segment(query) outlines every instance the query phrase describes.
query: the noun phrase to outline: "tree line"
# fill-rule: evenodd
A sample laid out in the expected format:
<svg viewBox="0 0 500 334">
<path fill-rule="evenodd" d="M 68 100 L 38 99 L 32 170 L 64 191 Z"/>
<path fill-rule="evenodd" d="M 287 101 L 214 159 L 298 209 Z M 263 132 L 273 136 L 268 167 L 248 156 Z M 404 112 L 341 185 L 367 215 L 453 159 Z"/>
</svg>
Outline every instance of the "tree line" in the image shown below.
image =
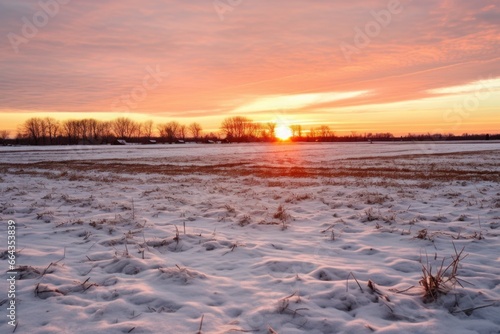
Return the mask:
<svg viewBox="0 0 500 334">
<path fill-rule="evenodd" d="M 9 140 L 9 131 L 0 131 L 0 138 L 3 144 L 8 142 L 20 144 L 43 145 L 102 144 L 114 144 L 118 138 L 134 143 L 147 143 L 153 140 L 158 142 L 171 143 L 184 141 L 209 142 L 217 141 L 232 142 L 270 142 L 277 141 L 276 130 L 279 125 L 275 122 L 260 123 L 243 116 L 235 116 L 224 119 L 220 126 L 219 131 L 206 133 L 200 124 L 195 122 L 186 125 L 175 121 L 165 123 L 155 124 L 150 120 L 139 122 L 123 116 L 110 121 L 102 121 L 91 118 L 61 121 L 48 117 L 43 118 L 35 117 L 26 120 L 19 128 L 15 140 Z M 327 125 L 321 125 L 305 129 L 299 124 L 289 125 L 291 134 L 290 141 L 321 142 L 352 141 L 385 141 L 408 140 L 412 141 L 435 140 L 500 139 L 500 135 L 473 135 L 465 134 L 458 136 L 451 134 L 410 134 L 397 137 L 390 133 L 360 133 L 353 131 L 346 135 L 339 136 Z"/>
<path fill-rule="evenodd" d="M 142 122 L 135 121 L 129 118 L 121 117 L 111 121 L 102 121 L 91 118 L 61 121 L 49 117 L 43 118 L 34 117 L 25 121 L 18 130 L 16 137 L 16 141 L 37 145 L 84 144 L 105 144 L 114 143 L 116 139 L 121 139 L 133 142 L 141 142 L 148 140 L 161 138 L 168 142 L 168 141 L 192 139 L 197 140 L 201 140 L 202 130 L 201 125 L 195 122 L 188 125 L 184 125 L 174 121 L 156 125 L 150 120 Z M 8 133 L 5 133 L 3 140 L 8 137 Z"/>
</svg>

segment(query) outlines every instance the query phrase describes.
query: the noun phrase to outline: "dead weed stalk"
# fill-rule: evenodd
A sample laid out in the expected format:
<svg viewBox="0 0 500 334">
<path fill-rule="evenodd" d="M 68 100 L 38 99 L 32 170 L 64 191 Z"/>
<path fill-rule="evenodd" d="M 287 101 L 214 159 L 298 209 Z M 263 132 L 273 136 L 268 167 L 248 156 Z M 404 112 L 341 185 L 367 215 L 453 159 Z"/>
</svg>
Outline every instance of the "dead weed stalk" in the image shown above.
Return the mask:
<svg viewBox="0 0 500 334">
<path fill-rule="evenodd" d="M 442 261 L 437 272 L 433 273 L 433 268 L 429 261 L 428 257 L 426 256 L 427 261 L 426 265 L 422 264 L 422 277 L 419 283 L 424 288 L 424 302 L 432 302 L 437 300 L 440 295 L 446 294 L 454 288 L 458 283 L 462 288 L 463 286 L 460 281 L 466 282 L 458 277 L 458 271 L 461 261 L 469 255 L 467 254 L 463 254 L 465 246 L 458 252 L 453 242 L 455 253 L 449 266 L 445 266 L 445 257 Z"/>
</svg>

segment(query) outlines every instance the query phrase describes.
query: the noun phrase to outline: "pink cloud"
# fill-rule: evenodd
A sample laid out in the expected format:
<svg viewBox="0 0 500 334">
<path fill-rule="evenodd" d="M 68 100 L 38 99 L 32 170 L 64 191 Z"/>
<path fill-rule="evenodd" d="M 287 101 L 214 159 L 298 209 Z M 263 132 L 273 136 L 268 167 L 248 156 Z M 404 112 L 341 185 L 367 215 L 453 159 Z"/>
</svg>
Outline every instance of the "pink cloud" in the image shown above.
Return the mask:
<svg viewBox="0 0 500 334">
<path fill-rule="evenodd" d="M 30 19 L 40 8 L 37 1 L 16 2 L 0 0 L 0 37 L 2 35 L 0 73 L 0 110 L 37 110 L 91 112 L 109 111 L 116 99 L 129 93 L 142 82 L 147 66 L 159 66 L 170 75 L 155 89 L 147 92 L 147 97 L 139 102 L 135 112 L 157 114 L 197 116 L 229 113 L 250 99 L 266 96 L 370 90 L 374 94 L 331 103 L 336 106 L 343 106 L 409 100 L 427 97 L 429 89 L 459 85 L 478 80 L 480 76 L 500 75 L 498 55 L 500 10 L 493 0 L 472 2 L 463 0 L 435 1 L 401 1 L 402 9 L 400 13 L 392 15 L 390 23 L 348 62 L 340 50 L 341 43 L 353 43 L 356 27 L 362 29 L 374 19 L 372 11 L 378 12 L 386 9 L 389 1 L 364 0 L 355 2 L 290 0 L 286 2 L 258 1 L 245 2 L 226 13 L 222 22 L 209 0 L 185 1 L 73 1 L 61 6 L 59 12 L 26 43 L 19 45 L 19 54 L 14 52 L 6 36 L 11 32 L 21 35 L 24 17 Z"/>
</svg>

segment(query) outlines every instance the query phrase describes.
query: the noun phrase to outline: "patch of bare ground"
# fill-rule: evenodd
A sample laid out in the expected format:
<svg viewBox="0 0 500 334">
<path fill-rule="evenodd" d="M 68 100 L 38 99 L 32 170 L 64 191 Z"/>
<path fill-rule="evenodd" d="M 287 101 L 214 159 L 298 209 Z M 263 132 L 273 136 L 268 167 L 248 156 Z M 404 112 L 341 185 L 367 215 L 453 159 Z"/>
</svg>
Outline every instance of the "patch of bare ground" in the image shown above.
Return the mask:
<svg viewBox="0 0 500 334">
<path fill-rule="evenodd" d="M 399 155 L 396 157 L 390 157 L 391 159 L 398 160 L 404 160 L 420 158 L 431 157 L 453 157 L 476 156 L 497 156 L 500 154 L 500 150 L 486 150 L 484 151 L 467 151 L 463 152 L 441 153 L 429 153 L 413 154 Z M 372 160 L 379 159 L 381 160 L 386 159 L 389 157 L 369 156 L 370 157 L 348 158 L 345 160 Z"/>
<path fill-rule="evenodd" d="M 295 166 L 287 167 L 277 166 L 255 165 L 247 163 L 231 163 L 207 165 L 187 165 L 153 164 L 122 162 L 82 161 L 42 162 L 30 164 L 0 164 L 0 172 L 16 174 L 40 174 L 49 178 L 93 179 L 97 176 L 88 173 L 95 172 L 112 173 L 115 181 L 115 175 L 122 177 L 127 174 L 192 175 L 214 175 L 234 177 L 244 177 L 251 176 L 266 179 L 273 178 L 315 178 L 320 177 L 325 179 L 350 178 L 372 178 L 435 181 L 443 182 L 450 181 L 486 181 L 499 182 L 500 178 L 497 165 L 470 163 L 454 164 L 451 158 L 458 156 L 468 156 L 479 161 L 485 156 L 496 161 L 500 161 L 500 150 L 495 151 L 439 154 L 428 154 L 426 159 L 422 160 L 422 155 L 415 155 L 401 156 L 393 158 L 379 157 L 348 159 L 337 161 L 334 166 L 327 167 L 307 166 Z M 436 157 L 435 161 L 430 162 L 431 157 Z"/>
</svg>

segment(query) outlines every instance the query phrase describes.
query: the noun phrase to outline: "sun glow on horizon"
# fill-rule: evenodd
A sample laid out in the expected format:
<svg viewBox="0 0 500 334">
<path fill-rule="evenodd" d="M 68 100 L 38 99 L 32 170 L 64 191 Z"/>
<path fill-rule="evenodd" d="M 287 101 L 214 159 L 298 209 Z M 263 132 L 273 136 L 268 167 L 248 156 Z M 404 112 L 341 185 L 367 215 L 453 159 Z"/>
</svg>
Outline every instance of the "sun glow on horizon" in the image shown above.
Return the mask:
<svg viewBox="0 0 500 334">
<path fill-rule="evenodd" d="M 289 140 L 293 133 L 290 127 L 286 125 L 278 125 L 275 130 L 275 134 L 276 138 L 277 138 L 284 141 Z"/>
</svg>

